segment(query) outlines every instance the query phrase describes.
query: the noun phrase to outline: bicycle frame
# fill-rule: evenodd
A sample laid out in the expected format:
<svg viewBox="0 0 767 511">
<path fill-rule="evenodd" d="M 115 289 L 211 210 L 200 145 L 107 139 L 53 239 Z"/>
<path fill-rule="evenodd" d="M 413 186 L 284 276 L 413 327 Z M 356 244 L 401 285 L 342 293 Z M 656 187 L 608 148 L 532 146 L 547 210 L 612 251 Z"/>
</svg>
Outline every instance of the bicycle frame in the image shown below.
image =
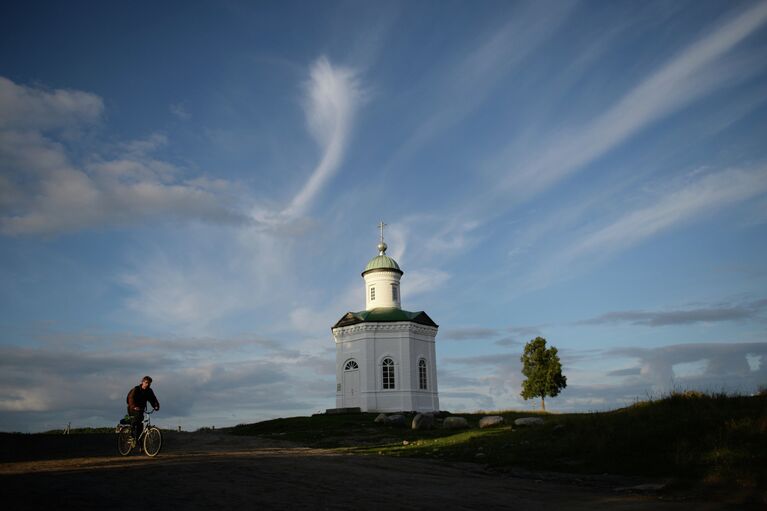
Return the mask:
<svg viewBox="0 0 767 511">
<path fill-rule="evenodd" d="M 143 438 L 147 433 L 148 430 L 151 426 L 151 422 L 150 415 L 156 411 L 152 409 L 148 409 L 144 411 L 144 416 L 142 420 L 142 426 L 143 424 L 142 433 L 135 439 L 139 445 Z"/>
<path fill-rule="evenodd" d="M 118 449 L 121 455 L 126 455 L 137 446 L 143 446 L 145 453 L 151 457 L 156 456 L 160 449 L 162 444 L 162 440 L 160 431 L 156 426 L 152 426 L 150 416 L 155 410 L 146 410 L 142 422 L 142 433 L 136 437 L 135 435 L 137 423 L 133 422 L 129 425 L 127 424 L 118 426 L 116 431 L 118 435 Z M 152 448 L 147 448 L 148 436 L 153 435 L 151 442 Z M 120 435 L 128 435 L 123 437 Z"/>
</svg>

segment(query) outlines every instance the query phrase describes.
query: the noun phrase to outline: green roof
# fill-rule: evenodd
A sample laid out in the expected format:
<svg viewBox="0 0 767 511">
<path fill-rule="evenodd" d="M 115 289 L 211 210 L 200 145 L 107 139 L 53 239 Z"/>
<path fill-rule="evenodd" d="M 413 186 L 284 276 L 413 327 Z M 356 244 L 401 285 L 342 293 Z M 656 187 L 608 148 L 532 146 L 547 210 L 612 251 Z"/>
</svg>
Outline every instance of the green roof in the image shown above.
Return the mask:
<svg viewBox="0 0 767 511">
<path fill-rule="evenodd" d="M 394 271 L 403 274 L 397 262 L 392 258 L 384 254 L 380 254 L 372 258 L 368 263 L 362 273 L 363 276 L 370 271 Z"/>
<path fill-rule="evenodd" d="M 439 327 L 424 311 L 412 312 L 393 307 L 389 308 L 385 307 L 378 308 L 357 312 L 347 312 L 332 328 L 354 325 L 360 323 L 383 322 L 394 322 L 407 321 L 430 326 Z"/>
</svg>

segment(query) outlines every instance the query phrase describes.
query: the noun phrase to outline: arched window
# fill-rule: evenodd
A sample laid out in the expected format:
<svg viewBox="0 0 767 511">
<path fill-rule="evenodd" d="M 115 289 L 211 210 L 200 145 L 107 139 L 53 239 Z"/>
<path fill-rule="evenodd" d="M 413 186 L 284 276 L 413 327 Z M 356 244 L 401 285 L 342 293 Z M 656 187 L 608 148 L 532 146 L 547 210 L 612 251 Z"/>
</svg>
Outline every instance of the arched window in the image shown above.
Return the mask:
<svg viewBox="0 0 767 511">
<path fill-rule="evenodd" d="M 395 389 L 395 382 L 394 363 L 391 358 L 385 358 L 382 363 L 382 375 L 383 389 Z"/>
<path fill-rule="evenodd" d="M 345 365 L 344 370 L 347 371 L 355 370 L 359 369 L 357 362 L 353 360 L 349 360 Z"/>
<path fill-rule="evenodd" d="M 427 390 L 427 368 L 425 359 L 420 359 L 418 363 L 419 383 L 419 390 Z"/>
</svg>

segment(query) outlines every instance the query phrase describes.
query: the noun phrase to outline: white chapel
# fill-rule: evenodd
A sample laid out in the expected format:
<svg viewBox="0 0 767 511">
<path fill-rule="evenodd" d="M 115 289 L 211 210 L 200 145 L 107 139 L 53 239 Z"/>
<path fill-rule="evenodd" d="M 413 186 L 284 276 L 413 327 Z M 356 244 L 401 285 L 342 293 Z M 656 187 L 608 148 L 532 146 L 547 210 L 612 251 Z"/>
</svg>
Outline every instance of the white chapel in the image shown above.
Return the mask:
<svg viewBox="0 0 767 511">
<path fill-rule="evenodd" d="M 381 232 L 377 255 L 370 260 L 362 273 L 365 287 L 365 311 L 347 313 L 331 328 L 336 346 L 336 362 L 337 376 L 336 403 L 337 409 L 359 408 L 362 412 L 427 411 L 439 411 L 436 371 L 435 342 L 438 326 L 424 311 L 413 312 L 402 310 L 400 280 L 403 273 L 396 261 L 386 254 L 387 246 L 382 235 L 385 224 L 381 222 L 379 226 Z"/>
</svg>

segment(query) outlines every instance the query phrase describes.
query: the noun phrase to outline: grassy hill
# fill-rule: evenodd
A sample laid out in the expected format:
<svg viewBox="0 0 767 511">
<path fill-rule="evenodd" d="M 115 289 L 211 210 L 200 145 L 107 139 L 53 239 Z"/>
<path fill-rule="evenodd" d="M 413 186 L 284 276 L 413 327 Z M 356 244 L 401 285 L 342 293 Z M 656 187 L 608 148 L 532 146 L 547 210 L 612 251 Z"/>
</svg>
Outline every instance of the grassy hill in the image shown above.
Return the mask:
<svg viewBox="0 0 767 511">
<path fill-rule="evenodd" d="M 742 487 L 767 487 L 767 395 L 744 396 L 709 395 L 693 392 L 685 392 L 607 412 L 560 414 L 507 411 L 478 414 L 454 414 L 468 419 L 471 429 L 459 431 L 440 429 L 417 431 L 374 423 L 375 414 L 320 415 L 279 419 L 237 426 L 231 430 L 236 435 L 254 435 L 288 440 L 309 446 L 341 449 L 353 453 L 435 458 L 444 460 L 480 462 L 496 469 L 521 468 L 564 472 L 653 476 L 667 476 Z M 502 415 L 507 425 L 491 429 L 478 429 L 478 422 L 484 415 Z M 543 418 L 545 425 L 525 428 L 513 426 L 514 419 L 533 415 Z"/>
</svg>

